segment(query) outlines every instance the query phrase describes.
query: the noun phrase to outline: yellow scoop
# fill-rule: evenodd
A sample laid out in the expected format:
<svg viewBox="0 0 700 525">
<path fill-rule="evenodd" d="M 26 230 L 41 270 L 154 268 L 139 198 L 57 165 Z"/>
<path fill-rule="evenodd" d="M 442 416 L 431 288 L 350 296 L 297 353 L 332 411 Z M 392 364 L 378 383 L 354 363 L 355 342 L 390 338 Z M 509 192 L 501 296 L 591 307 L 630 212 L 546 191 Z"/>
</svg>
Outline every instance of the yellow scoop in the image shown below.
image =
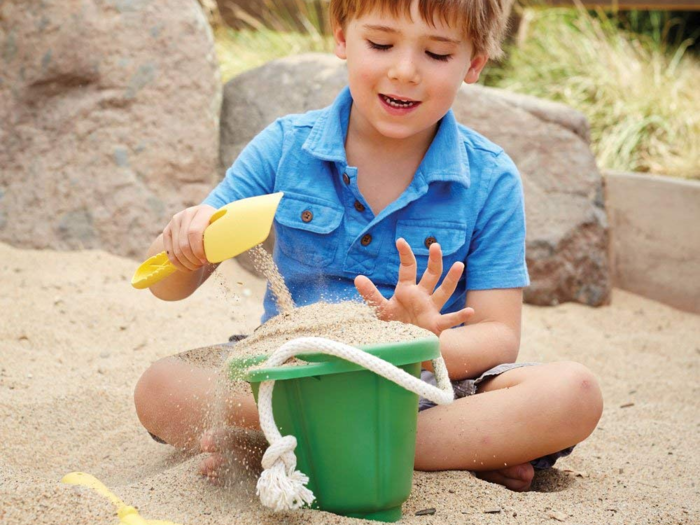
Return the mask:
<svg viewBox="0 0 700 525">
<path fill-rule="evenodd" d="M 283 195 L 283 191 L 271 194 L 253 197 L 236 201 L 221 208 L 212 215 L 209 226 L 204 230 L 204 249 L 207 260 L 214 264 L 236 256 L 263 242 L 269 235 L 276 210 Z M 171 264 L 165 252 L 161 252 L 142 263 L 136 271 L 131 282 L 132 286 L 138 289 L 145 289 L 175 272 L 177 268 Z"/>
<path fill-rule="evenodd" d="M 94 477 L 88 474 L 80 472 L 75 472 L 65 475 L 60 482 L 68 484 L 85 486 L 94 490 L 111 501 L 117 508 L 117 513 L 121 525 L 179 525 L 169 521 L 153 520 L 147 520 L 141 517 L 134 507 L 126 505 L 123 501 L 108 490 L 107 487 Z"/>
</svg>

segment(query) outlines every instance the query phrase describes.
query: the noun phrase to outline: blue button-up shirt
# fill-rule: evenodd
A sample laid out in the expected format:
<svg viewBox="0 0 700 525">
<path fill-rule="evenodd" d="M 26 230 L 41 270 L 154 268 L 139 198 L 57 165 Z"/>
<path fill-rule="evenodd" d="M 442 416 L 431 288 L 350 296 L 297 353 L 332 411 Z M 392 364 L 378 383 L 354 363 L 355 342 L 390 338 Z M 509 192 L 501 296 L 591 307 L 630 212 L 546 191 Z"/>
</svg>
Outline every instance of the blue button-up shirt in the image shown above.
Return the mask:
<svg viewBox="0 0 700 525">
<path fill-rule="evenodd" d="M 442 248 L 445 274 L 456 260 L 464 262 L 466 269 L 455 292 L 443 309 L 443 314 L 464 308 L 467 290 L 525 287 L 529 284 L 525 258 L 525 222 L 522 186 L 517 168 L 503 150 L 477 133 L 457 123 L 451 110 L 440 120 L 438 131 L 407 189 L 393 202 L 375 216 L 358 188 L 356 167 L 348 165 L 344 147 L 352 100 L 347 86 L 329 108 L 278 118 L 251 141 L 227 171 L 225 177 L 203 202 L 217 208 L 239 199 L 280 191 L 284 192 L 274 222 L 276 241 L 273 257 L 297 305 L 301 306 L 320 301 L 362 300 L 352 282 L 357 275 L 363 274 L 370 278 L 385 297 L 391 298 L 398 279 L 399 258 L 395 243 L 400 236 L 407 240 L 414 252 L 418 263 L 418 279 L 426 269 L 430 242 L 437 241 Z M 278 313 L 269 287 L 264 302 L 263 322 Z"/>
</svg>

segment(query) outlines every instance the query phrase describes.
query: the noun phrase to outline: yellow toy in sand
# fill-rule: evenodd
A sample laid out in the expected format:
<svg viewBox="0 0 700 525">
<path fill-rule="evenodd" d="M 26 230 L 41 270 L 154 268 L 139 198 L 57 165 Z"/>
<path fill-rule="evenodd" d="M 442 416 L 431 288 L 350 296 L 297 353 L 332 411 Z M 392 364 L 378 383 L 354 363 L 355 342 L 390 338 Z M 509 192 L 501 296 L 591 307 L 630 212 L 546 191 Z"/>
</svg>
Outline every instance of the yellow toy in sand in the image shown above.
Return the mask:
<svg viewBox="0 0 700 525">
<path fill-rule="evenodd" d="M 179 525 L 169 521 L 155 520 L 147 520 L 141 517 L 138 512 L 134 507 L 126 505 L 122 500 L 108 490 L 107 487 L 94 477 L 89 474 L 78 472 L 73 472 L 63 477 L 61 481 L 63 483 L 75 485 L 80 485 L 88 487 L 110 500 L 117 508 L 117 514 L 122 525 Z"/>
</svg>

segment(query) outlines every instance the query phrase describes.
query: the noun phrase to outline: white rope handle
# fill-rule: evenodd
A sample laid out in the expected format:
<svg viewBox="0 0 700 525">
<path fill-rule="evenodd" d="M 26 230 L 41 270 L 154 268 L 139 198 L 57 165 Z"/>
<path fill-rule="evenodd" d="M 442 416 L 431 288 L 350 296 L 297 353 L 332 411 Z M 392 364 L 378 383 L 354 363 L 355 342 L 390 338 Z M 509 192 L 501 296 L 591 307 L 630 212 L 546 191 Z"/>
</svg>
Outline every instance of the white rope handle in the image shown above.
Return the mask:
<svg viewBox="0 0 700 525">
<path fill-rule="evenodd" d="M 257 483 L 257 492 L 263 505 L 278 511 L 295 509 L 313 502 L 315 498 L 312 492 L 306 487 L 309 477 L 296 470 L 296 457 L 294 452 L 297 442 L 293 436 L 282 436 L 275 422 L 272 407 L 272 396 L 275 380 L 261 382 L 258 395 L 258 406 L 261 427 L 270 446 L 266 451 L 262 460 L 263 471 Z M 450 404 L 454 399 L 454 394 L 443 358 L 439 357 L 432 360 L 437 384 L 437 388 L 417 378 L 388 362 L 352 346 L 328 339 L 313 337 L 296 338 L 284 344 L 265 361 L 264 367 L 272 367 L 279 366 L 294 356 L 314 353 L 322 353 L 335 356 L 359 365 L 393 382 L 402 387 L 438 404 Z"/>
</svg>

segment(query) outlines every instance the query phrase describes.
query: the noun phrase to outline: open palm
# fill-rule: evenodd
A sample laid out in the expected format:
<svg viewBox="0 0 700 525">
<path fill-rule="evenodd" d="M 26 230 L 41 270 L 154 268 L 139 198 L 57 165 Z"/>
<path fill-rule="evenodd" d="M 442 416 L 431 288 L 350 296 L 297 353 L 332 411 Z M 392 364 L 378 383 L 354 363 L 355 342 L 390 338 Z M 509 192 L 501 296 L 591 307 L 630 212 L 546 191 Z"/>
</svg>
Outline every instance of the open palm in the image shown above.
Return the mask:
<svg viewBox="0 0 700 525">
<path fill-rule="evenodd" d="M 431 331 L 437 335 L 443 331 L 466 322 L 475 311 L 471 308 L 465 308 L 457 312 L 441 315 L 441 310 L 454 292 L 464 269 L 463 263 L 457 262 L 451 267 L 441 285 L 435 288 L 442 274 L 443 267 L 442 254 L 439 244 L 435 243 L 430 246 L 427 269 L 417 284 L 417 262 L 409 244 L 401 237 L 396 243 L 400 258 L 398 281 L 394 294 L 390 300 L 384 298 L 372 281 L 364 275 L 356 276 L 355 286 L 368 304 L 376 308 L 379 318 L 386 321 L 399 321 L 416 325 Z"/>
</svg>

